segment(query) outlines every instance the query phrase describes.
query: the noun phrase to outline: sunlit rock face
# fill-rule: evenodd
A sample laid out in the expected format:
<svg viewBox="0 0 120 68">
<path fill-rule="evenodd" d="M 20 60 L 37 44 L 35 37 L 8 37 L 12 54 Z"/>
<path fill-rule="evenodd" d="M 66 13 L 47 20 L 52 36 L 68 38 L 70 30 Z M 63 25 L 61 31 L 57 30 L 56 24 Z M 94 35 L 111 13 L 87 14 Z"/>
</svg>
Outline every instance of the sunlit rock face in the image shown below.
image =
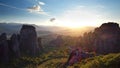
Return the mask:
<svg viewBox="0 0 120 68">
<path fill-rule="evenodd" d="M 20 57 L 20 50 L 19 45 L 20 47 L 19 42 L 19 36 L 15 34 L 13 34 L 10 39 L 9 46 L 10 51 L 11 55 L 12 58 L 16 58 Z"/>
<path fill-rule="evenodd" d="M 94 34 L 95 32 L 96 38 L 94 44 L 96 48 L 96 52 L 100 54 L 105 54 L 109 53 L 120 52 L 120 44 L 119 46 L 120 39 L 119 41 L 120 37 L 119 34 L 120 36 L 120 31 L 119 24 L 110 22 L 109 23 L 105 23 L 100 26 L 100 27 L 95 29 Z"/>
<path fill-rule="evenodd" d="M 7 39 L 6 33 L 2 33 L 0 36 L 0 62 L 8 62 L 9 60 L 9 56 L 8 51 L 9 51 Z"/>
<path fill-rule="evenodd" d="M 30 25 L 23 25 L 20 32 L 20 49 L 23 55 L 34 56 L 36 56 L 38 51 L 39 51 L 38 41 L 37 38 L 37 34 L 35 29 L 36 28 Z"/>
</svg>

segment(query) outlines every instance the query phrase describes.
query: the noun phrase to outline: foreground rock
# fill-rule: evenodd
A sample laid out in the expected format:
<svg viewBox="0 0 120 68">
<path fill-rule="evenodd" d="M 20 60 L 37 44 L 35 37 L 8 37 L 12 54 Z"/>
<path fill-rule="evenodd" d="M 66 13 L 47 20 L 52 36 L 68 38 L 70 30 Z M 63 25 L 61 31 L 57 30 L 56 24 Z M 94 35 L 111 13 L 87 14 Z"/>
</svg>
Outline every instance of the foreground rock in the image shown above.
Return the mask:
<svg viewBox="0 0 120 68">
<path fill-rule="evenodd" d="M 82 50 L 80 49 L 82 48 L 79 48 L 72 50 L 72 52 L 71 52 L 67 61 L 64 66 L 64 68 L 66 68 L 66 67 L 74 64 L 75 63 L 79 62 L 84 59 L 89 58 L 95 56 L 94 54 L 91 54 L 87 52 L 85 52 Z"/>
</svg>

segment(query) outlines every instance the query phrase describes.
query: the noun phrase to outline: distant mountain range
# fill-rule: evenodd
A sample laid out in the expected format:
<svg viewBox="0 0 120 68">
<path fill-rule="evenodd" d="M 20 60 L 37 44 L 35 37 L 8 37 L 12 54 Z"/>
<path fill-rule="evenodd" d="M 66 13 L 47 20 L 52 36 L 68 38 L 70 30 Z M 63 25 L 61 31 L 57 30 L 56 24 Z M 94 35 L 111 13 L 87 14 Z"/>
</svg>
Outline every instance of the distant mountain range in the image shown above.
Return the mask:
<svg viewBox="0 0 120 68">
<path fill-rule="evenodd" d="M 52 26 L 46 26 L 38 25 L 40 26 L 33 24 L 29 24 L 32 25 L 35 27 L 36 27 L 36 29 L 38 36 L 44 36 L 53 34 L 64 35 L 76 36 L 81 35 L 85 32 L 88 32 L 94 30 L 95 27 L 86 27 L 74 29 L 64 27 Z M 6 33 L 9 35 L 13 34 L 14 33 L 19 33 L 20 30 L 23 24 L 17 23 L 0 23 L 0 34 L 5 32 Z"/>
</svg>

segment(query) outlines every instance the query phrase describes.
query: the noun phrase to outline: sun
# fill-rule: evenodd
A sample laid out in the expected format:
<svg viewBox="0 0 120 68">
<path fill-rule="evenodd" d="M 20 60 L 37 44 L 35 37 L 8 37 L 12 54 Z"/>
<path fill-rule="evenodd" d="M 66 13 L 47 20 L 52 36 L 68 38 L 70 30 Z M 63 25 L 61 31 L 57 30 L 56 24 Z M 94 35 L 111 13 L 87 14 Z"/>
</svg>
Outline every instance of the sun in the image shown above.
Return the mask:
<svg viewBox="0 0 120 68">
<path fill-rule="evenodd" d="M 58 20 L 54 22 L 57 23 L 58 26 L 60 26 L 72 28 L 79 28 L 89 26 L 97 26 L 96 22 L 95 21 L 91 22 L 88 20 L 75 21 L 71 19 L 72 20 L 64 19 L 66 20 L 58 21 Z"/>
<path fill-rule="evenodd" d="M 61 26 L 63 26 L 71 28 L 77 28 L 87 26 L 85 23 L 74 23 L 68 22 L 70 23 L 60 23 Z"/>
</svg>

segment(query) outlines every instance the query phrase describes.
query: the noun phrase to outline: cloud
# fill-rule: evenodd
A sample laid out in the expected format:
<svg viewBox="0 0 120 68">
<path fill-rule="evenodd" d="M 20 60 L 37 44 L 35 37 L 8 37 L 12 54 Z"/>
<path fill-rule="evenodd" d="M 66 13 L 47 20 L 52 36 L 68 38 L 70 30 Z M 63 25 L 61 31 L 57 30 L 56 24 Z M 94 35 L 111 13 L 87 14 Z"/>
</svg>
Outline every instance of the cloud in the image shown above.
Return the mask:
<svg viewBox="0 0 120 68">
<path fill-rule="evenodd" d="M 40 7 L 42 6 L 37 5 L 31 6 L 33 7 L 28 7 L 27 10 L 25 9 L 20 8 L 13 6 L 2 3 L 0 3 L 0 6 L 2 6 L 15 9 L 17 10 L 28 11 L 32 13 L 39 13 L 37 14 L 49 15 L 45 12 L 44 12 L 42 8 Z"/>
<path fill-rule="evenodd" d="M 45 5 L 45 3 L 38 0 L 34 0 L 40 5 Z"/>
<path fill-rule="evenodd" d="M 37 2 L 40 4 L 38 5 L 45 5 L 45 3 L 43 2 L 39 2 L 41 1 Z"/>
<path fill-rule="evenodd" d="M 28 10 L 32 12 L 35 11 L 39 12 L 43 12 L 43 11 L 39 5 L 35 5 L 32 7 L 28 7 Z"/>
<path fill-rule="evenodd" d="M 31 7 L 28 7 L 27 10 L 32 13 L 37 13 L 47 15 L 47 13 L 43 11 L 43 10 L 40 5 L 35 5 Z"/>
<path fill-rule="evenodd" d="M 26 9 L 31 13 L 35 13 L 44 15 L 48 15 L 42 8 L 43 5 L 45 5 L 45 3 L 38 0 L 34 0 L 36 1 L 36 5 L 29 7 Z"/>
<path fill-rule="evenodd" d="M 51 18 L 50 21 L 51 22 L 55 21 L 56 19 L 55 18 Z"/>
</svg>

